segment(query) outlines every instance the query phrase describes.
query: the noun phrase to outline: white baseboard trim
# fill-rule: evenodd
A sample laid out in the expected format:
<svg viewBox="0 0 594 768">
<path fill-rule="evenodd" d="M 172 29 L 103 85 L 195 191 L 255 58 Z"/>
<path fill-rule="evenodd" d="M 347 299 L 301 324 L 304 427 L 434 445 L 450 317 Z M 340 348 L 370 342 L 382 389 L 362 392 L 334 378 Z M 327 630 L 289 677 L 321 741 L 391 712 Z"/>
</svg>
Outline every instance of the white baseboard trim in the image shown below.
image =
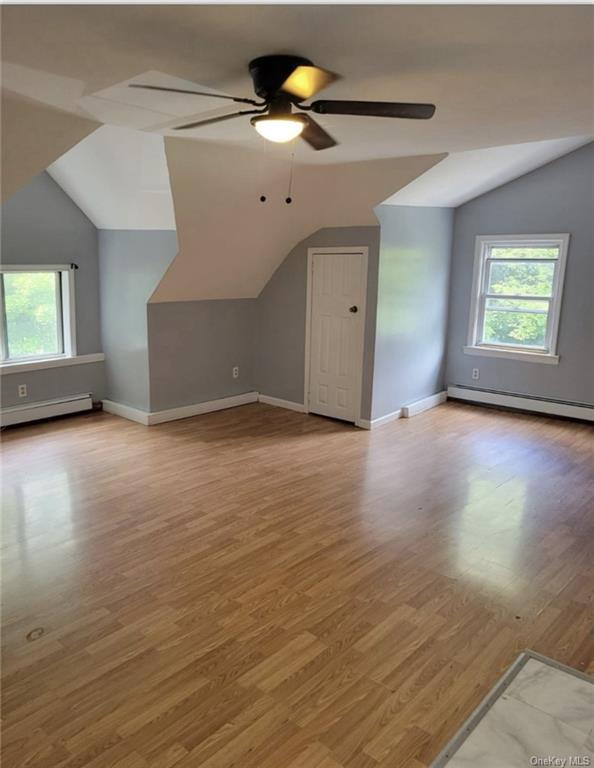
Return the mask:
<svg viewBox="0 0 594 768">
<path fill-rule="evenodd" d="M 402 414 L 401 408 L 398 410 L 373 420 L 359 419 L 355 422 L 356 426 L 363 429 L 370 430 L 384 425 L 385 424 L 401 418 Z"/>
<path fill-rule="evenodd" d="M 539 413 L 590 421 L 594 421 L 594 407 L 510 394 L 455 386 L 449 386 L 447 391 L 448 397 L 478 403 L 514 408 Z"/>
<path fill-rule="evenodd" d="M 258 401 L 258 392 L 249 392 L 238 395 L 175 408 L 158 411 L 148 412 L 109 400 L 103 400 L 103 409 L 107 412 L 139 423 L 148 426 L 181 419 L 251 403 Z"/>
<path fill-rule="evenodd" d="M 12 406 L 0 410 L 0 427 L 8 426 L 89 410 L 93 407 L 92 398 L 90 394 L 74 395 L 70 397 Z"/>
<path fill-rule="evenodd" d="M 360 419 L 356 420 L 356 426 L 367 430 L 376 428 L 400 418 L 409 418 L 445 402 L 447 398 L 447 392 L 443 391 L 403 407 L 398 410 L 381 417 L 372 420 Z"/>
<path fill-rule="evenodd" d="M 176 408 L 153 412 L 147 412 L 108 400 L 103 400 L 103 407 L 105 411 L 145 425 L 153 425 L 243 405 L 250 403 L 259 402 L 273 406 L 301 413 L 307 412 L 304 404 L 293 402 L 254 392 L 249 392 L 243 394 Z M 355 422 L 358 427 L 368 430 L 374 429 L 404 416 L 404 408 L 372 420 L 359 419 Z M 410 416 L 444 402 L 446 398 L 446 393 L 442 392 L 406 407 L 410 410 L 417 409 Z"/>
<path fill-rule="evenodd" d="M 103 410 L 111 414 L 122 417 L 135 422 L 145 425 L 145 426 L 149 424 L 149 413 L 145 411 L 138 409 L 113 401 L 103 399 L 102 404 Z"/>
<path fill-rule="evenodd" d="M 258 401 L 269 405 L 286 409 L 302 413 L 306 413 L 305 405 L 303 404 L 274 397 L 262 394 L 258 394 Z"/>
<path fill-rule="evenodd" d="M 176 408 L 153 412 L 148 413 L 148 424 L 153 425 L 203 414 L 256 402 L 258 401 L 258 392 L 248 392 L 237 395 Z"/>
<path fill-rule="evenodd" d="M 433 395 L 427 397 L 408 405 L 402 407 L 402 418 L 409 418 L 417 415 L 425 411 L 433 408 L 443 403 L 447 400 L 447 391 L 444 390 Z"/>
</svg>

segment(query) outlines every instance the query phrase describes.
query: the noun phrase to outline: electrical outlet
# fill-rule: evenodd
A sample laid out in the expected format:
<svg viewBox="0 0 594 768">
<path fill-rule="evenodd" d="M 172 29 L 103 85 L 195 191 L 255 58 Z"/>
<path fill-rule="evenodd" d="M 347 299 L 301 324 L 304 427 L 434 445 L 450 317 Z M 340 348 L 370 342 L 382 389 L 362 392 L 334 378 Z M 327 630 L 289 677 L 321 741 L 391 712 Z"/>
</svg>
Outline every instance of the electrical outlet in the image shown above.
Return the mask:
<svg viewBox="0 0 594 768">
<path fill-rule="evenodd" d="M 239 377 L 239 366 L 235 366 L 232 370 L 232 375 L 234 379 L 240 378 Z"/>
<path fill-rule="evenodd" d="M 25 384 L 21 384 L 19 385 L 18 386 L 18 395 L 20 398 L 27 397 L 27 385 Z"/>
<path fill-rule="evenodd" d="M 473 368 L 472 371 L 472 379 L 475 380 L 479 380 L 480 372 L 478 368 Z"/>
</svg>

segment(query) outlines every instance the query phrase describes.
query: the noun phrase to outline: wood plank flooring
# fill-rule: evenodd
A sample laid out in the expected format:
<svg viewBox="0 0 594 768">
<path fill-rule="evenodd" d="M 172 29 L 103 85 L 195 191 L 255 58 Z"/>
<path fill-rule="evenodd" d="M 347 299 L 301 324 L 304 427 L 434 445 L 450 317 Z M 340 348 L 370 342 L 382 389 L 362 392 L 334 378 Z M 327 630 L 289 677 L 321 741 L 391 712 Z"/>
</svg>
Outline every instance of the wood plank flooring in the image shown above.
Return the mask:
<svg viewBox="0 0 594 768">
<path fill-rule="evenodd" d="M 148 428 L 102 413 L 6 430 L 2 435 L 4 467 L 3 618 L 3 767 L 14 768 L 424 768 L 520 651 L 528 647 L 582 670 L 594 671 L 594 554 L 593 463 L 594 429 L 586 424 L 506 413 L 449 403 L 424 414 L 367 432 L 334 422 L 257 404 Z"/>
</svg>

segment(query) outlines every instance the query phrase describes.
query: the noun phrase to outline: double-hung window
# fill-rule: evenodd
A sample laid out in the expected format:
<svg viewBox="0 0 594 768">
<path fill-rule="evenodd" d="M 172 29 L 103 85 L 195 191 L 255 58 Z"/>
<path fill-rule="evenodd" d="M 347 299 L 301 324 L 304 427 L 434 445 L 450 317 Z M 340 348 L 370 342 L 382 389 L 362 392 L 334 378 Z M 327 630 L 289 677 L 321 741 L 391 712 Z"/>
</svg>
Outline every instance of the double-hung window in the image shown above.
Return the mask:
<svg viewBox="0 0 594 768">
<path fill-rule="evenodd" d="M 503 357 L 515 357 L 553 363 L 558 361 L 556 349 L 565 266 L 569 238 L 568 234 L 552 235 L 506 236 L 481 236 L 477 237 L 468 345 L 464 350 L 470 354 L 481 354 Z"/>
<path fill-rule="evenodd" d="M 4 266 L 0 267 L 0 322 L 1 364 L 32 362 L 55 358 L 75 356 L 76 352 L 74 313 L 74 287 L 73 272 L 70 266 Z"/>
</svg>

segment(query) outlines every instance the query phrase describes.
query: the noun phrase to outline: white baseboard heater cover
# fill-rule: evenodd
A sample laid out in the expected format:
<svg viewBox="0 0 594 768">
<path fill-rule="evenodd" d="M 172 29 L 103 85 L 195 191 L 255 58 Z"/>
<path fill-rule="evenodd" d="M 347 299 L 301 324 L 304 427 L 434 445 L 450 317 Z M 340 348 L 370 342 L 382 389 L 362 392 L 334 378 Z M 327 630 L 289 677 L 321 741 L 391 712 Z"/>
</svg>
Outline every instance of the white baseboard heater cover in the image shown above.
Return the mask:
<svg viewBox="0 0 594 768">
<path fill-rule="evenodd" d="M 73 413 L 84 411 L 93 409 L 92 394 L 81 394 L 57 399 L 8 407 L 0 410 L 0 426 L 8 426 Z"/>
<path fill-rule="evenodd" d="M 541 398 L 534 396 L 520 395 L 490 390 L 484 390 L 463 386 L 449 386 L 447 392 L 449 398 L 463 400 L 483 404 L 519 409 L 538 413 L 590 421 L 594 421 L 594 406 L 583 404 Z"/>
</svg>

